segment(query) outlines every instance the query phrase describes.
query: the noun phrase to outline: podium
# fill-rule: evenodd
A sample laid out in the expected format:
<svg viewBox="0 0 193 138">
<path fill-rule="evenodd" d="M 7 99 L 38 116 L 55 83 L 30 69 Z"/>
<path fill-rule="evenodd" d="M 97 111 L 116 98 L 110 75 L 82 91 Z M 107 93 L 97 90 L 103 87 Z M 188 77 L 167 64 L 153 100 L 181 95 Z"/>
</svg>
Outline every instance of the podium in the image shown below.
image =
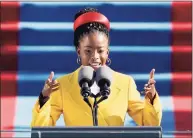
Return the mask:
<svg viewBox="0 0 193 138">
<path fill-rule="evenodd" d="M 138 127 L 36 127 L 32 128 L 31 138 L 162 138 L 162 128 L 160 127 L 142 127 L 136 126 Z"/>
</svg>

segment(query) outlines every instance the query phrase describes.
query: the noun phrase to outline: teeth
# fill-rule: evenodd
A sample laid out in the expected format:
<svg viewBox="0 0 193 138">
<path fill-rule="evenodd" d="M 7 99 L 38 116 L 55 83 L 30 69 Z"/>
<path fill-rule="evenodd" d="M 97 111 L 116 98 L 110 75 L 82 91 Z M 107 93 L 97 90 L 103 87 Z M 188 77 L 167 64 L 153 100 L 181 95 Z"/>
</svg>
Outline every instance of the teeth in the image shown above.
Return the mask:
<svg viewBox="0 0 193 138">
<path fill-rule="evenodd" d="M 99 63 L 93 63 L 89 65 L 96 66 L 100 65 L 100 63 Z"/>
<path fill-rule="evenodd" d="M 98 66 L 100 64 L 90 64 L 93 66 Z"/>
</svg>

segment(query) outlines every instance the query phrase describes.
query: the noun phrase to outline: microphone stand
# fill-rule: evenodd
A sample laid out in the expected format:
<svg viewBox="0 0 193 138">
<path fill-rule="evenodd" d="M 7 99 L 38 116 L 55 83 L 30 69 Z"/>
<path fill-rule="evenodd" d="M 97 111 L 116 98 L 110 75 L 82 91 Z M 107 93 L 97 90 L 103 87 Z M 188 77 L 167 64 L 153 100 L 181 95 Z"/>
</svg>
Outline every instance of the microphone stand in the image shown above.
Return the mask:
<svg viewBox="0 0 193 138">
<path fill-rule="evenodd" d="M 97 95 L 91 94 L 91 97 L 94 97 L 94 102 L 92 110 L 93 122 L 93 126 L 98 126 L 97 110 L 98 108 L 97 97 L 101 96 L 100 95 L 99 92 Z"/>
<path fill-rule="evenodd" d="M 98 112 L 98 104 L 104 100 L 108 98 L 109 92 L 107 94 L 106 91 L 104 92 L 104 91 L 99 93 L 96 95 L 92 94 L 89 96 L 94 97 L 94 102 L 92 110 L 93 120 L 93 124 L 94 126 L 98 126 L 98 120 L 97 116 Z M 97 102 L 97 97 L 100 97 L 98 96 L 103 96 L 98 100 Z"/>
<path fill-rule="evenodd" d="M 93 124 L 95 127 L 95 120 L 94 115 L 93 108 L 88 99 L 88 97 L 85 98 L 84 96 L 84 101 L 88 104 L 91 109 L 92 114 L 93 118 Z"/>
<path fill-rule="evenodd" d="M 98 122 L 97 113 L 98 105 L 96 99 L 97 98 L 96 96 L 94 101 L 93 108 L 89 101 L 87 97 L 86 99 L 84 96 L 84 101 L 88 104 L 91 109 L 93 120 L 93 126 L 98 126 Z"/>
<path fill-rule="evenodd" d="M 93 108 L 94 112 L 94 118 L 95 122 L 94 126 L 98 126 L 98 122 L 97 113 L 98 105 L 97 104 L 93 106 L 95 107 Z"/>
<path fill-rule="evenodd" d="M 92 93 L 91 93 L 89 88 L 82 90 L 81 93 L 83 96 L 84 101 L 88 104 L 91 109 L 92 114 L 93 118 L 93 126 L 98 126 L 98 120 L 97 116 L 98 110 L 98 104 L 104 100 L 107 99 L 110 92 L 110 90 L 106 85 L 106 89 L 102 89 L 101 93 L 100 91 L 97 95 L 95 95 Z M 94 101 L 93 108 L 89 101 L 88 96 L 94 97 Z M 102 97 L 97 101 L 97 97 L 101 97 L 100 96 Z M 87 94 L 83 92 L 85 92 L 86 89 L 88 93 Z"/>
<path fill-rule="evenodd" d="M 85 84 L 83 84 L 81 90 L 81 94 L 83 97 L 83 99 L 88 105 L 91 109 L 92 114 L 93 118 L 93 125 L 96 126 L 97 124 L 95 123 L 95 119 L 96 120 L 94 116 L 95 116 L 95 113 L 91 104 L 88 98 L 90 96 L 91 92 L 90 88 Z"/>
</svg>

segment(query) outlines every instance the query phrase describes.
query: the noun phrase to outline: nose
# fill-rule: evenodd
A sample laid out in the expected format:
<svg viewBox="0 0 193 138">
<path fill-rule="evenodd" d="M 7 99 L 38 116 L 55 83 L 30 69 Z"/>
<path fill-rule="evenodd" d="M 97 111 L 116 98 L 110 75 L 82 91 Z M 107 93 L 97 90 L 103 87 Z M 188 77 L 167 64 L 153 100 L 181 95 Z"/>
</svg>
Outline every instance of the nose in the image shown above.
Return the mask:
<svg viewBox="0 0 193 138">
<path fill-rule="evenodd" d="M 100 59 L 99 58 L 99 53 L 96 51 L 95 50 L 92 54 L 92 58 L 91 56 L 92 60 Z"/>
</svg>

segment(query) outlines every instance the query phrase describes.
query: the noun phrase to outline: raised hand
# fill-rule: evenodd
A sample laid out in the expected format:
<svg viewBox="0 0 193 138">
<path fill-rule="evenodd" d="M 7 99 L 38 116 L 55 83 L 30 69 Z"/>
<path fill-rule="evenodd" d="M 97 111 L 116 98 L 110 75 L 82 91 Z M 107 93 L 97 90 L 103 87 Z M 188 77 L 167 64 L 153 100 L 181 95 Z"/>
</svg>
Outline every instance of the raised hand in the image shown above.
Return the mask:
<svg viewBox="0 0 193 138">
<path fill-rule="evenodd" d="M 59 82 L 58 84 L 57 80 L 52 79 L 54 78 L 54 74 L 53 70 L 50 74 L 50 75 L 46 81 L 44 87 L 42 91 L 42 95 L 45 96 L 50 96 L 51 93 L 59 89 Z"/>
<path fill-rule="evenodd" d="M 150 75 L 148 83 L 144 85 L 145 95 L 149 97 L 150 100 L 154 100 L 153 99 L 156 93 L 155 85 L 156 81 L 155 82 L 154 77 L 155 69 L 152 69 L 150 73 Z"/>
</svg>

